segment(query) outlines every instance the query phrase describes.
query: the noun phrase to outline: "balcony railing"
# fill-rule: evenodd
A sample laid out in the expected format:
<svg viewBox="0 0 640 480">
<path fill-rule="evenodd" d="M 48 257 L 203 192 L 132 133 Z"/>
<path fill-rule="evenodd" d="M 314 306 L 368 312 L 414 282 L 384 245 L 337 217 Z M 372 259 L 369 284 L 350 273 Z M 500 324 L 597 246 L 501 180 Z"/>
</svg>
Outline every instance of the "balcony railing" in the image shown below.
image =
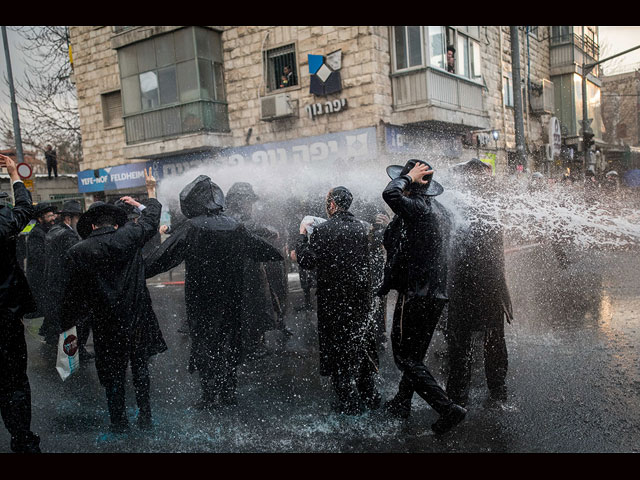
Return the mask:
<svg viewBox="0 0 640 480">
<path fill-rule="evenodd" d="M 404 73 L 395 74 L 392 78 L 394 108 L 399 109 L 412 106 L 431 105 L 466 110 L 470 113 L 484 114 L 482 90 L 483 86 L 466 79 L 430 68 L 424 68 Z"/>
<path fill-rule="evenodd" d="M 153 110 L 125 116 L 124 119 L 127 145 L 158 139 L 174 137 L 185 134 L 199 132 L 229 132 L 227 104 L 222 102 L 199 101 L 180 105 Z"/>
<path fill-rule="evenodd" d="M 576 64 L 581 65 L 584 63 L 592 63 L 599 60 L 599 46 L 592 39 L 572 33 L 565 34 L 551 37 L 550 42 L 551 47 L 550 52 L 550 67 L 559 67 Z M 593 70 L 594 75 L 599 76 L 599 67 Z"/>
</svg>

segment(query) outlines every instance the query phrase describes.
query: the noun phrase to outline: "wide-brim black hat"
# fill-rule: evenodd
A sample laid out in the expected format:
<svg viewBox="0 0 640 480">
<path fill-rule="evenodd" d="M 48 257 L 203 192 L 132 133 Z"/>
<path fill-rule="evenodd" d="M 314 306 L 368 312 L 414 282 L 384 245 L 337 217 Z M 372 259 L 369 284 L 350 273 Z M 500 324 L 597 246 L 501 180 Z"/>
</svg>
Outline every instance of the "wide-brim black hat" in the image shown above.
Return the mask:
<svg viewBox="0 0 640 480">
<path fill-rule="evenodd" d="M 92 204 L 84 214 L 83 213 L 78 221 L 77 228 L 78 234 L 84 239 L 90 235 L 93 229 L 92 226 L 101 216 L 112 216 L 119 227 L 121 227 L 127 223 L 127 212 L 123 209 L 115 205 L 99 201 Z"/>
<path fill-rule="evenodd" d="M 492 166 L 474 157 L 469 161 L 457 164 L 451 167 L 455 173 L 466 175 L 464 174 L 487 173 L 492 172 Z"/>
<path fill-rule="evenodd" d="M 228 203 L 239 199 L 244 199 L 251 202 L 255 202 L 259 200 L 259 197 L 255 193 L 250 183 L 244 182 L 235 182 L 230 188 L 227 193 L 225 197 Z"/>
<path fill-rule="evenodd" d="M 73 200 L 69 200 L 64 203 L 61 209 L 58 213 L 62 215 L 66 214 L 69 215 L 81 215 L 83 212 L 82 206 L 79 201 Z"/>
<path fill-rule="evenodd" d="M 431 165 L 426 162 L 421 160 L 411 159 L 404 166 L 400 165 L 391 165 L 386 168 L 387 175 L 392 179 L 398 178 L 400 176 L 409 172 L 414 167 L 416 163 L 422 163 L 428 165 L 431 169 Z M 444 187 L 432 178 L 433 174 L 430 174 L 431 179 L 428 185 L 426 185 L 421 189 L 421 193 L 428 196 L 438 196 L 444 192 Z"/>
<path fill-rule="evenodd" d="M 35 218 L 37 218 L 49 212 L 57 213 L 57 208 L 56 206 L 49 203 L 38 203 L 35 207 L 34 219 Z"/>
</svg>

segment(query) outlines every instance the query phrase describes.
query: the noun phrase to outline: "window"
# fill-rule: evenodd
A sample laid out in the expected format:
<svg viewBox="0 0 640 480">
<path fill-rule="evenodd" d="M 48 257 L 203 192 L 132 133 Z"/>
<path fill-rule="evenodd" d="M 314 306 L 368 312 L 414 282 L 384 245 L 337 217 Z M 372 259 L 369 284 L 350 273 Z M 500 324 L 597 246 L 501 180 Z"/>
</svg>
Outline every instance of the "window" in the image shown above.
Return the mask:
<svg viewBox="0 0 640 480">
<path fill-rule="evenodd" d="M 528 34 L 533 38 L 538 39 L 538 26 L 528 26 Z"/>
<path fill-rule="evenodd" d="M 265 59 L 268 91 L 274 91 L 278 89 L 286 88 L 298 85 L 298 75 L 295 45 L 291 44 L 266 51 L 264 55 Z"/>
<path fill-rule="evenodd" d="M 478 81 L 481 79 L 481 55 L 479 39 L 479 26 L 393 26 L 393 36 L 394 70 L 400 71 L 418 67 L 429 66 Z"/>
<path fill-rule="evenodd" d="M 503 93 L 504 105 L 508 107 L 514 107 L 513 88 L 512 77 L 511 73 L 503 75 Z"/>
<path fill-rule="evenodd" d="M 221 33 L 202 27 L 184 28 L 128 45 L 118 50 L 122 92 L 122 102 L 128 143 L 202 130 L 229 130 L 226 115 Z"/>
<path fill-rule="evenodd" d="M 106 128 L 122 125 L 122 108 L 121 95 L 120 91 L 106 93 L 101 95 L 101 99 L 103 119 L 103 126 Z"/>
</svg>

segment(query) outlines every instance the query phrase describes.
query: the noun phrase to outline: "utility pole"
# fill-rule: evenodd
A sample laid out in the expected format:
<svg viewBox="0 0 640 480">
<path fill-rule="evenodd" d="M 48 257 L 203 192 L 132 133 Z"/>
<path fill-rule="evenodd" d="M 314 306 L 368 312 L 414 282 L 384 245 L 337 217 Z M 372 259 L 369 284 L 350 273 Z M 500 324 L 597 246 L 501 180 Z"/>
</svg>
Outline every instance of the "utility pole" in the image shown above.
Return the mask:
<svg viewBox="0 0 640 480">
<path fill-rule="evenodd" d="M 591 123 L 594 119 L 588 118 L 587 77 L 596 66 L 607 61 L 640 48 L 640 45 L 637 46 L 593 63 L 582 63 L 582 114 L 583 118 L 582 123 L 583 150 L 584 158 L 584 164 L 585 170 L 592 163 L 590 155 L 591 147 L 594 143 L 594 133 L 591 127 Z"/>
<path fill-rule="evenodd" d="M 527 156 L 525 147 L 523 115 L 522 86 L 520 67 L 519 30 L 519 26 L 510 26 L 511 49 L 512 63 L 512 73 L 513 89 L 515 113 L 514 118 L 515 127 L 516 147 L 517 158 L 519 163 L 523 165 L 523 171 L 527 172 Z"/>
<path fill-rule="evenodd" d="M 23 153 L 17 104 L 15 98 L 15 92 L 12 73 L 9 48 L 6 30 L 6 26 L 1 26 L 5 56 L 7 67 L 7 74 L 10 92 L 12 116 L 14 132 L 14 137 L 16 148 L 17 163 L 22 163 L 24 159 Z"/>
</svg>

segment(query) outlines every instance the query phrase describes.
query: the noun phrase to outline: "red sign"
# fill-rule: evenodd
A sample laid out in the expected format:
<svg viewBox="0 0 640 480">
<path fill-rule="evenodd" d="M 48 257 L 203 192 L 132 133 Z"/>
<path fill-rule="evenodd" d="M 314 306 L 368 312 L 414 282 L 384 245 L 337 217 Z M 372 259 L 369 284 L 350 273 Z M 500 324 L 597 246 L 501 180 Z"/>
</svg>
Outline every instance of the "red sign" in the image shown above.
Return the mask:
<svg viewBox="0 0 640 480">
<path fill-rule="evenodd" d="M 31 177 L 32 173 L 32 169 L 30 165 L 26 163 L 22 162 L 17 165 L 17 172 L 19 176 L 23 179 L 27 179 Z"/>
</svg>

